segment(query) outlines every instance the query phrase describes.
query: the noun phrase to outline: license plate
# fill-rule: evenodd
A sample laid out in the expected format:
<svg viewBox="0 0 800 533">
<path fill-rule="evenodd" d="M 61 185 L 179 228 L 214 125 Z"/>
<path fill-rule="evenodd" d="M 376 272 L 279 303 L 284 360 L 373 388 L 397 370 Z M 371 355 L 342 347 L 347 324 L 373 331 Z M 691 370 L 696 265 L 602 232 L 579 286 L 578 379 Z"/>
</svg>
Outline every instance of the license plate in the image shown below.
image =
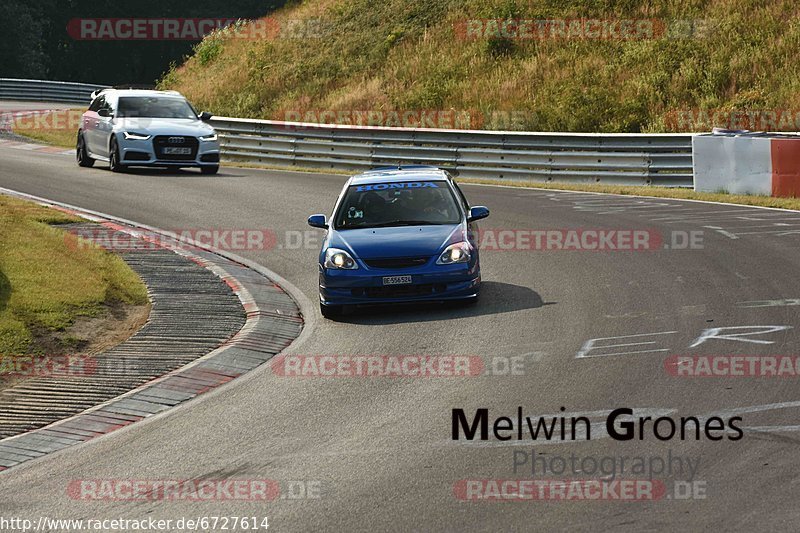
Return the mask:
<svg viewBox="0 0 800 533">
<path fill-rule="evenodd" d="M 191 148 L 187 147 L 165 147 L 162 152 L 166 155 L 191 155 Z"/>
<path fill-rule="evenodd" d="M 408 275 L 403 276 L 391 276 L 383 277 L 383 285 L 393 285 L 412 284 L 412 276 Z"/>
</svg>

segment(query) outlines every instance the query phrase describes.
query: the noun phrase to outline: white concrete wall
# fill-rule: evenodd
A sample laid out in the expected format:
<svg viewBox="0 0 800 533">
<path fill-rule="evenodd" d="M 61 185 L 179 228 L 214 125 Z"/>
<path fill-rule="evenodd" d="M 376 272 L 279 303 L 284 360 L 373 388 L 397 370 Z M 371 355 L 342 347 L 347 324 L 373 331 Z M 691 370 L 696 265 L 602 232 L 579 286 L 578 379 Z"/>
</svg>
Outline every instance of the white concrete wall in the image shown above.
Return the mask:
<svg viewBox="0 0 800 533">
<path fill-rule="evenodd" d="M 698 135 L 693 137 L 694 187 L 695 191 L 712 192 L 724 191 L 734 194 L 772 195 L 772 173 L 771 140 L 763 137 L 732 137 L 717 135 Z"/>
</svg>

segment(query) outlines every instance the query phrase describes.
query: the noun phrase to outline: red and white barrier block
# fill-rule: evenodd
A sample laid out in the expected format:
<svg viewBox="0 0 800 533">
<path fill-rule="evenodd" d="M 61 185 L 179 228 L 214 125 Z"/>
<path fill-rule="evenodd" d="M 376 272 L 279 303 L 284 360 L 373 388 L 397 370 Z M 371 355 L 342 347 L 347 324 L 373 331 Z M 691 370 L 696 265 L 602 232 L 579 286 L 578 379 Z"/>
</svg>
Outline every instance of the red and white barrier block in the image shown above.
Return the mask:
<svg viewBox="0 0 800 533">
<path fill-rule="evenodd" d="M 706 192 L 725 192 L 733 194 L 763 195 L 777 197 L 800 197 L 800 137 L 739 135 L 698 135 L 693 137 L 694 190 Z"/>
</svg>

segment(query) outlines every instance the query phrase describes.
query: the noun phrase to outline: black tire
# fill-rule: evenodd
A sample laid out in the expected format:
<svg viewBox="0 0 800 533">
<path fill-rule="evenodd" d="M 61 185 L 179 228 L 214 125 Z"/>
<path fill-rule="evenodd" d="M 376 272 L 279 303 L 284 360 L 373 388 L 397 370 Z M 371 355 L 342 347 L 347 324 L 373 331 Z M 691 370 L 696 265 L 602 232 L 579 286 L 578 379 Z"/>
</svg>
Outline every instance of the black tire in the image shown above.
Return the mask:
<svg viewBox="0 0 800 533">
<path fill-rule="evenodd" d="M 79 132 L 77 137 L 76 148 L 76 156 L 77 164 L 81 167 L 93 167 L 95 160 L 89 156 L 86 148 L 85 143 L 82 132 Z"/>
<path fill-rule="evenodd" d="M 126 167 L 120 163 L 120 157 L 119 148 L 116 139 L 112 138 L 110 143 L 109 160 L 109 167 L 111 171 L 116 173 L 125 172 Z"/>
<path fill-rule="evenodd" d="M 213 175 L 218 173 L 219 169 L 219 165 L 215 165 L 213 166 L 202 166 L 201 169 L 201 173 L 205 175 Z"/>
<path fill-rule="evenodd" d="M 343 306 L 339 305 L 334 305 L 330 306 L 320 303 L 320 311 L 323 317 L 330 319 L 340 316 L 343 312 Z"/>
</svg>

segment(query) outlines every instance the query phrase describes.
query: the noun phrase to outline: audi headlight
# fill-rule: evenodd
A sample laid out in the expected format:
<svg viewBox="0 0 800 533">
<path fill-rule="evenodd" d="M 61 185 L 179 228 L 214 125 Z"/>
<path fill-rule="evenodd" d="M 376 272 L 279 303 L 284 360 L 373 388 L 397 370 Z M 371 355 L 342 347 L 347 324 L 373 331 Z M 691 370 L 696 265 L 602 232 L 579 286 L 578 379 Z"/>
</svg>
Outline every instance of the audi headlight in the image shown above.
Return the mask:
<svg viewBox="0 0 800 533">
<path fill-rule="evenodd" d="M 198 138 L 202 141 L 207 142 L 212 142 L 217 140 L 218 136 L 216 132 L 206 136 L 201 136 Z"/>
<path fill-rule="evenodd" d="M 471 259 L 471 254 L 472 248 L 470 244 L 466 242 L 460 242 L 448 246 L 440 256 L 436 263 L 440 265 L 456 264 L 461 263 L 468 263 Z"/>
<path fill-rule="evenodd" d="M 328 248 L 326 251 L 325 260 L 324 264 L 325 268 L 335 269 L 354 270 L 359 268 L 356 262 L 348 252 L 344 250 L 333 248 Z"/>
<path fill-rule="evenodd" d="M 151 138 L 151 135 L 135 132 L 123 132 L 125 140 L 147 140 Z"/>
</svg>

